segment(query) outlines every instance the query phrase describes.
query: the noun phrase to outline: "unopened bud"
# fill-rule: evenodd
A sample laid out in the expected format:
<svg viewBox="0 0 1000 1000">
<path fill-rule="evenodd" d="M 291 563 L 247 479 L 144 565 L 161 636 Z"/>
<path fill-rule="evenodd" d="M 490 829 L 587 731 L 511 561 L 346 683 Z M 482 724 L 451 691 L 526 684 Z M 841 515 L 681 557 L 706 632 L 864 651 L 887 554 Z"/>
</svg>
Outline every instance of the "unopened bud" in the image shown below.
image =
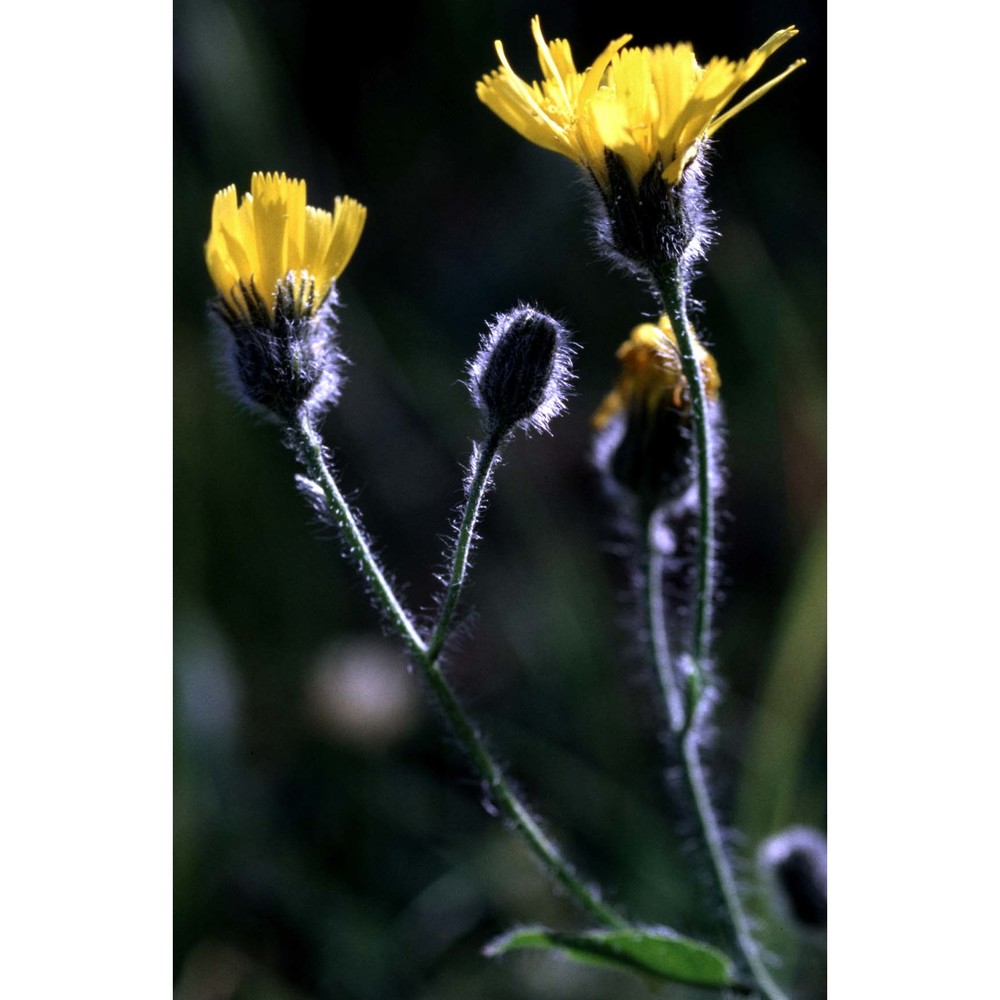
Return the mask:
<svg viewBox="0 0 1000 1000">
<path fill-rule="evenodd" d="M 527 306 L 520 306 L 510 312 L 498 314 L 483 339 L 479 351 L 469 366 L 469 386 L 475 403 L 484 413 L 492 431 L 503 433 L 517 427 L 546 430 L 551 419 L 565 408 L 565 396 L 572 377 L 570 357 L 571 351 L 566 330 L 548 314 Z"/>
<path fill-rule="evenodd" d="M 595 462 L 615 491 L 619 488 L 634 496 L 648 509 L 685 502 L 694 485 L 692 418 L 690 389 L 683 374 L 679 348 L 668 318 L 663 315 L 657 324 L 645 323 L 635 327 L 616 353 L 622 368 L 614 389 L 606 397 L 591 421 L 595 431 Z M 720 381 L 713 356 L 695 339 L 695 352 L 703 378 L 710 435 L 716 433 L 722 417 L 718 401 Z"/>
<path fill-rule="evenodd" d="M 827 848 L 825 836 L 819 831 L 805 827 L 793 827 L 771 837 L 761 846 L 758 856 L 760 867 L 769 885 L 777 908 L 800 933 L 815 937 L 825 934 L 827 921 Z"/>
</svg>

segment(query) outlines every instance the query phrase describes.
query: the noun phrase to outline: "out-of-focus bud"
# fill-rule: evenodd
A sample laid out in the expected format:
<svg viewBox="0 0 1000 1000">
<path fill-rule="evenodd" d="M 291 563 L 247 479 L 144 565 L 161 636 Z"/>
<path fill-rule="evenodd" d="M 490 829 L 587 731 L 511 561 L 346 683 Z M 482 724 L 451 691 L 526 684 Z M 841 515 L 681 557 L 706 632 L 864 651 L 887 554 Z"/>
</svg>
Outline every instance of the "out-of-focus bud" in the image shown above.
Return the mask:
<svg viewBox="0 0 1000 1000">
<path fill-rule="evenodd" d="M 515 428 L 547 430 L 550 420 L 565 408 L 565 397 L 572 378 L 570 345 L 567 331 L 548 314 L 528 306 L 519 306 L 510 312 L 498 314 L 483 337 L 479 351 L 469 364 L 469 385 L 475 404 L 484 412 L 490 433 L 505 433 Z"/>
<path fill-rule="evenodd" d="M 692 423 L 690 393 L 683 371 L 676 339 L 667 317 L 663 316 L 656 325 L 648 323 L 637 326 L 615 354 L 621 364 L 621 373 L 612 392 L 607 395 L 593 418 L 596 463 L 612 485 L 629 493 L 650 509 L 683 499 L 693 486 L 692 457 Z M 707 398 L 710 429 L 713 433 L 720 418 L 718 399 L 720 381 L 713 357 L 697 340 L 695 350 L 702 373 Z"/>
<path fill-rule="evenodd" d="M 827 846 L 825 836 L 817 830 L 805 827 L 792 827 L 771 837 L 762 844 L 758 854 L 758 863 L 778 910 L 797 931 L 807 937 L 821 938 L 825 935 L 827 922 Z"/>
</svg>

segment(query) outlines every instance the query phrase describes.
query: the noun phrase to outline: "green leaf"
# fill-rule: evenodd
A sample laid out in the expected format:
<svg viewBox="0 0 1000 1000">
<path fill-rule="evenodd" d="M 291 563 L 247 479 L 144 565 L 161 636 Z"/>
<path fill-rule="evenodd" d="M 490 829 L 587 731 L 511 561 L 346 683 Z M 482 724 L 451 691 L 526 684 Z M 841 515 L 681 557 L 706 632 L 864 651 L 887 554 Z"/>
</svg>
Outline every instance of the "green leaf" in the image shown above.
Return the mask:
<svg viewBox="0 0 1000 1000">
<path fill-rule="evenodd" d="M 723 988 L 740 985 L 733 980 L 733 964 L 725 954 L 706 944 L 680 935 L 666 927 L 633 927 L 628 929 L 565 933 L 552 931 L 539 927 L 526 927 L 513 930 L 490 943 L 484 951 L 490 957 L 525 948 L 557 950 L 579 961 L 652 975 L 656 977 L 698 986 Z"/>
</svg>

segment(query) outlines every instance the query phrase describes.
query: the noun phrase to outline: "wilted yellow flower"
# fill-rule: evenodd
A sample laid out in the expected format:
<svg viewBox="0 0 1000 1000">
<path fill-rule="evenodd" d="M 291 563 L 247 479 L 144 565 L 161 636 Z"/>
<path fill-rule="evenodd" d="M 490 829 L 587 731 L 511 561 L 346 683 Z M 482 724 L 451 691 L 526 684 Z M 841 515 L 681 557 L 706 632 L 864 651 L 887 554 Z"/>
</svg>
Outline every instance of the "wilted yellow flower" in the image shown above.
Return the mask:
<svg viewBox="0 0 1000 1000">
<path fill-rule="evenodd" d="M 306 205 L 306 182 L 287 178 L 284 173 L 253 173 L 250 192 L 238 204 L 235 184 L 217 193 L 213 204 L 211 230 L 205 245 L 207 268 L 226 306 L 237 316 L 250 322 L 255 311 L 254 291 L 273 321 L 278 291 L 284 281 L 290 282 L 290 300 L 296 316 L 311 315 L 323 304 L 334 281 L 340 276 L 355 251 L 365 223 L 367 209 L 352 198 L 336 197 L 333 213 Z"/>
<path fill-rule="evenodd" d="M 766 93 L 805 61 L 801 59 L 726 111 L 736 94 L 760 69 L 767 59 L 798 32 L 793 26 L 778 32 L 738 63 L 715 56 L 704 66 L 698 64 L 690 43 L 650 48 L 622 48 L 633 36 L 625 35 L 610 43 L 588 70 L 578 72 L 567 40 L 545 41 L 537 15 L 531 20 L 543 80 L 525 84 L 510 67 L 500 40 L 495 43 L 501 66 L 477 83 L 477 96 L 505 122 L 533 143 L 571 158 L 590 171 L 605 191 L 609 188 L 605 149 L 621 157 L 636 185 L 657 162 L 667 185 L 676 185 L 703 140 L 711 137 L 723 124 Z"/>
<path fill-rule="evenodd" d="M 591 420 L 595 430 L 602 430 L 621 412 L 637 407 L 651 412 L 664 404 L 678 410 L 688 409 L 690 405 L 687 383 L 683 373 L 677 340 L 668 317 L 663 315 L 656 324 L 645 323 L 635 327 L 630 336 L 618 349 L 616 356 L 621 363 L 621 373 L 615 387 L 605 398 Z M 695 355 L 700 365 L 706 393 L 709 399 L 717 399 L 721 383 L 714 357 L 694 338 Z"/>
</svg>

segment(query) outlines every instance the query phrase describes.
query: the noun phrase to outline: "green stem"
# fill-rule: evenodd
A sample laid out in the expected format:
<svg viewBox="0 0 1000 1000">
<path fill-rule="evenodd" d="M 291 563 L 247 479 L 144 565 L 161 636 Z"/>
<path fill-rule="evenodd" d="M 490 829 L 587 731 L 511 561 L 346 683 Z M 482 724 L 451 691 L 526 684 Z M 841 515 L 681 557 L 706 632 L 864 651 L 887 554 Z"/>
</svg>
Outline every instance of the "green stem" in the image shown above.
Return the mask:
<svg viewBox="0 0 1000 1000">
<path fill-rule="evenodd" d="M 451 727 L 480 773 L 490 794 L 553 879 L 564 887 L 580 907 L 609 928 L 625 928 L 626 921 L 602 902 L 597 895 L 577 874 L 518 797 L 475 729 L 431 652 L 392 590 L 361 530 L 356 517 L 340 490 L 326 461 L 321 440 L 308 418 L 304 417 L 293 430 L 307 468 L 322 490 L 328 507 L 344 535 L 351 556 L 357 561 L 379 604 L 408 647 L 421 668 L 436 699 Z M 451 610 L 458 598 L 479 505 L 500 443 L 491 437 L 470 482 L 468 507 L 462 521 L 455 562 L 460 571 Z"/>
<path fill-rule="evenodd" d="M 684 329 L 686 346 L 678 333 L 682 357 L 691 356 L 693 372 L 685 365 L 697 431 L 699 500 L 698 579 L 696 587 L 698 613 L 692 638 L 695 687 L 688 687 L 686 706 L 680 691 L 680 679 L 669 650 L 666 623 L 666 605 L 663 594 L 663 559 L 655 538 L 661 515 L 655 510 L 640 513 L 643 602 L 649 631 L 650 649 L 670 730 L 680 749 L 684 779 L 693 800 L 702 840 L 707 848 L 715 881 L 740 951 L 761 992 L 769 1000 L 787 1000 L 764 963 L 743 903 L 712 801 L 699 748 L 699 727 L 695 724 L 704 694 L 705 668 L 702 657 L 706 655 L 708 636 L 708 612 L 712 599 L 712 562 L 714 555 L 711 530 L 714 517 L 713 500 L 708 481 L 712 458 L 706 420 L 704 387 L 687 328 L 683 296 L 677 296 L 677 317 L 670 313 L 673 330 Z"/>
<path fill-rule="evenodd" d="M 370 548 L 353 512 L 340 490 L 325 460 L 321 439 L 307 416 L 303 416 L 294 430 L 307 470 L 323 491 L 327 508 L 335 518 L 348 547 L 351 561 L 356 563 L 372 590 L 379 605 L 411 651 L 418 659 L 426 655 L 426 647 L 409 616 L 399 601 Z"/>
<path fill-rule="evenodd" d="M 626 928 L 627 922 L 599 899 L 595 892 L 588 887 L 563 857 L 557 846 L 544 832 L 517 796 L 482 741 L 437 664 L 425 659 L 422 664 L 427 678 L 453 730 L 463 744 L 479 770 L 490 794 L 555 880 L 565 888 L 581 907 L 593 916 L 603 925 L 610 928 Z"/>
<path fill-rule="evenodd" d="M 504 435 L 494 429 L 476 457 L 468 487 L 465 505 L 457 535 L 449 579 L 436 624 L 428 644 L 428 657 L 431 662 L 436 662 L 443 648 L 467 574 L 469 563 L 469 554 L 484 496 L 493 467 L 498 459 Z"/>
<path fill-rule="evenodd" d="M 698 691 L 690 693 L 689 712 L 705 687 L 711 630 L 711 618 L 714 601 L 715 574 L 715 506 L 711 480 L 714 462 L 712 437 L 709 432 L 707 395 L 700 365 L 694 352 L 694 343 L 687 314 L 687 297 L 685 280 L 679 267 L 668 275 L 656 274 L 657 285 L 662 307 L 668 316 L 678 342 L 682 370 L 690 392 L 695 437 L 698 493 L 698 521 L 693 629 L 691 651 Z"/>
<path fill-rule="evenodd" d="M 735 934 L 738 946 L 760 989 L 768 1000 L 787 1000 L 786 996 L 774 981 L 764 962 L 740 895 L 736 878 L 725 847 L 723 834 L 713 807 L 699 748 L 697 728 L 688 731 L 682 740 L 683 772 L 694 802 L 701 831 L 711 859 L 713 872 Z"/>
<path fill-rule="evenodd" d="M 640 565 L 643 593 L 642 602 L 655 672 L 671 732 L 680 732 L 685 725 L 686 713 L 684 699 L 671 653 L 665 618 L 665 600 L 662 587 L 665 568 L 662 548 L 655 539 L 659 515 L 655 510 L 640 519 Z"/>
</svg>

